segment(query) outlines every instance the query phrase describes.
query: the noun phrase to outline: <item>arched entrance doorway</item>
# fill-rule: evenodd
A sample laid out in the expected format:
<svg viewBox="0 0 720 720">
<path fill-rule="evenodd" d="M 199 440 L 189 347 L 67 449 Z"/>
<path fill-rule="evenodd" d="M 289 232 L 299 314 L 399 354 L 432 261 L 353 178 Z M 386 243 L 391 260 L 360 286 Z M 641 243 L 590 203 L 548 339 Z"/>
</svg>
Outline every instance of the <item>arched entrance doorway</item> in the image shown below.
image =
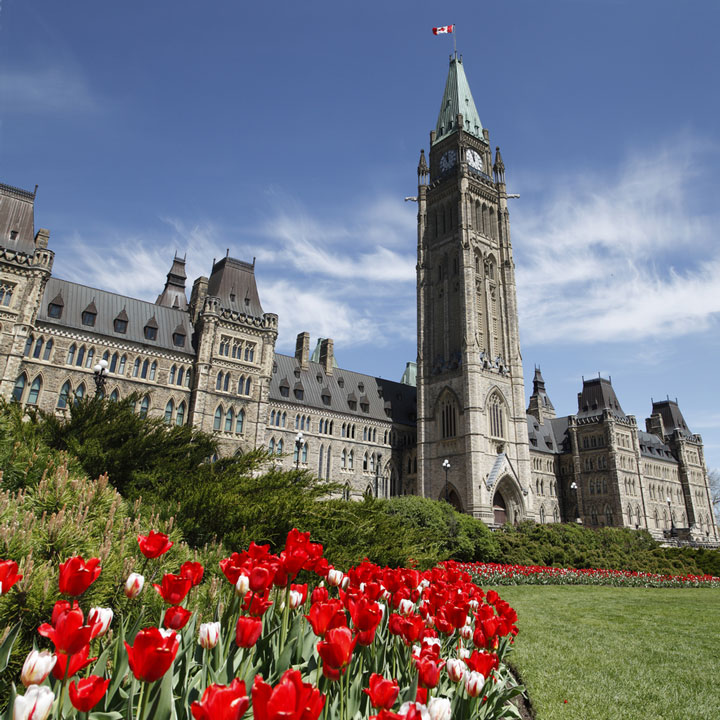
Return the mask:
<svg viewBox="0 0 720 720">
<path fill-rule="evenodd" d="M 493 503 L 494 523 L 499 526 L 501 526 L 507 523 L 508 519 L 506 502 L 502 494 L 498 491 L 496 491 L 493 498 Z"/>
<path fill-rule="evenodd" d="M 438 499 L 438 500 L 447 502 L 457 511 L 461 513 L 463 512 L 463 507 L 459 495 L 453 486 L 449 486 L 446 495 L 444 487 Z"/>
</svg>

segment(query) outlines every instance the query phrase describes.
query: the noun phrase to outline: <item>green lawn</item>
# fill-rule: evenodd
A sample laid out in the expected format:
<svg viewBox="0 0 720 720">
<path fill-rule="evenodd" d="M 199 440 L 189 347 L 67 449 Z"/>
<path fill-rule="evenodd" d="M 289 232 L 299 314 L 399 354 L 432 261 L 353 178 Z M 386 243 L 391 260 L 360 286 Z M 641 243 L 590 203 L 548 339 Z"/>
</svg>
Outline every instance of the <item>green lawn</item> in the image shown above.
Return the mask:
<svg viewBox="0 0 720 720">
<path fill-rule="evenodd" d="M 720 714 L 720 592 L 708 589 L 659 589 L 570 586 L 504 586 L 495 590 L 517 610 L 519 633 L 510 659 L 527 689 L 537 720 L 628 720 L 718 720 Z"/>
</svg>

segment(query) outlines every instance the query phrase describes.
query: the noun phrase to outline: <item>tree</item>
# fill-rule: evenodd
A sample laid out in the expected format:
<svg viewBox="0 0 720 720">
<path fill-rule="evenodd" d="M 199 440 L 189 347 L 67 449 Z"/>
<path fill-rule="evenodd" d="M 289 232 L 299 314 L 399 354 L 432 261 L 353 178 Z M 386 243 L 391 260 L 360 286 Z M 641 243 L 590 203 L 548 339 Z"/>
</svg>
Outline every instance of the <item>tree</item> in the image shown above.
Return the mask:
<svg viewBox="0 0 720 720">
<path fill-rule="evenodd" d="M 714 468 L 709 471 L 708 475 L 712 508 L 715 516 L 716 523 L 720 525 L 720 469 Z"/>
</svg>

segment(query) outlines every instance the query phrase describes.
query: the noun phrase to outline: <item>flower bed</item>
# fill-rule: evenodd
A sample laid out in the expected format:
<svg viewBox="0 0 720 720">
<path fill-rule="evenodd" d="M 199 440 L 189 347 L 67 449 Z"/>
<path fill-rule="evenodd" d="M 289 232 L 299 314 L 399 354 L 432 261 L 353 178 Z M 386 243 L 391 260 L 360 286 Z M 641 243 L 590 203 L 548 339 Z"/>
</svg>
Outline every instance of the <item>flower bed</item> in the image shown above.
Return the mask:
<svg viewBox="0 0 720 720">
<path fill-rule="evenodd" d="M 137 539 L 144 558 L 141 573 L 131 573 L 124 583 L 124 594 L 139 606 L 138 621 L 115 616 L 112 608 L 83 608 L 81 597 L 102 572 L 98 559 L 71 558 L 59 566 L 59 595 L 50 618 L 38 628 L 38 641 L 49 649 L 29 653 L 19 679 L 26 688 L 22 694 L 13 693 L 4 716 L 5 720 L 44 720 L 52 713 L 55 718 L 186 720 L 237 720 L 243 716 L 264 720 L 347 720 L 355 718 L 439 720 L 520 717 L 510 699 L 522 692 L 504 664 L 517 630 L 515 611 L 492 590 L 486 595 L 461 566 L 451 562 L 423 573 L 413 568 L 385 569 L 366 561 L 344 573 L 326 563 L 321 545 L 310 542 L 309 533 L 289 532 L 284 551 L 276 555 L 256 544 L 221 561 L 220 566 L 225 582 L 217 606 L 206 610 L 212 621 L 199 623 L 187 600 L 204 578 L 204 568 L 197 562 L 185 562 L 176 573 L 165 574 L 152 586 L 165 603 L 155 626 L 142 622 L 144 603 L 154 562 L 173 545 L 165 535 L 153 532 Z M 13 560 L 0 561 L 0 592 L 8 592 L 22 576 Z M 9 631 L 0 647 L 0 672 L 5 670 L 19 624 Z"/>
<path fill-rule="evenodd" d="M 668 588 L 691 587 L 720 587 L 720 577 L 706 575 L 663 575 L 633 571 L 598 569 L 557 568 L 541 566 L 530 566 L 486 563 L 460 564 L 458 567 L 469 574 L 475 583 L 487 585 L 519 585 L 523 584 L 544 585 L 604 585 L 638 587 L 663 587 Z"/>
</svg>

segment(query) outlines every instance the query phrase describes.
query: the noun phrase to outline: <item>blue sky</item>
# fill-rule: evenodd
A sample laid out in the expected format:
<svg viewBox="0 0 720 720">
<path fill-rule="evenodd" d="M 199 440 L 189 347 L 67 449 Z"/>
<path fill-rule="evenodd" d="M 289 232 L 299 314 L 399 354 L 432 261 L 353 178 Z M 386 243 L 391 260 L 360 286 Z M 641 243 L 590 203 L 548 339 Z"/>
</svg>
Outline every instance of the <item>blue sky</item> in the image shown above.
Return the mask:
<svg viewBox="0 0 720 720">
<path fill-rule="evenodd" d="M 432 36 L 432 26 L 456 23 L 458 45 L 481 119 L 504 154 L 509 190 L 522 196 L 510 206 L 527 388 L 537 363 L 559 415 L 574 412 L 582 376 L 610 375 L 623 407 L 643 428 L 652 398 L 677 397 L 690 428 L 704 436 L 708 466 L 720 467 L 719 349 L 720 269 L 718 188 L 720 177 L 719 5 L 709 1 L 518 0 L 503 3 L 422 1 L 273 3 L 167 0 L 115 3 L 84 0 L 0 0 L 0 181 L 32 189 L 37 182 L 36 225 L 50 228 L 57 275 L 154 301 L 175 252 L 187 253 L 189 279 L 209 273 L 213 257 L 257 258 L 256 272 L 264 310 L 280 315 L 279 352 L 292 352 L 297 331 L 333 337 L 341 366 L 399 380 L 406 361 L 415 358 L 415 206 L 402 198 L 415 194 L 417 159 L 437 118 L 453 38 Z"/>
</svg>

